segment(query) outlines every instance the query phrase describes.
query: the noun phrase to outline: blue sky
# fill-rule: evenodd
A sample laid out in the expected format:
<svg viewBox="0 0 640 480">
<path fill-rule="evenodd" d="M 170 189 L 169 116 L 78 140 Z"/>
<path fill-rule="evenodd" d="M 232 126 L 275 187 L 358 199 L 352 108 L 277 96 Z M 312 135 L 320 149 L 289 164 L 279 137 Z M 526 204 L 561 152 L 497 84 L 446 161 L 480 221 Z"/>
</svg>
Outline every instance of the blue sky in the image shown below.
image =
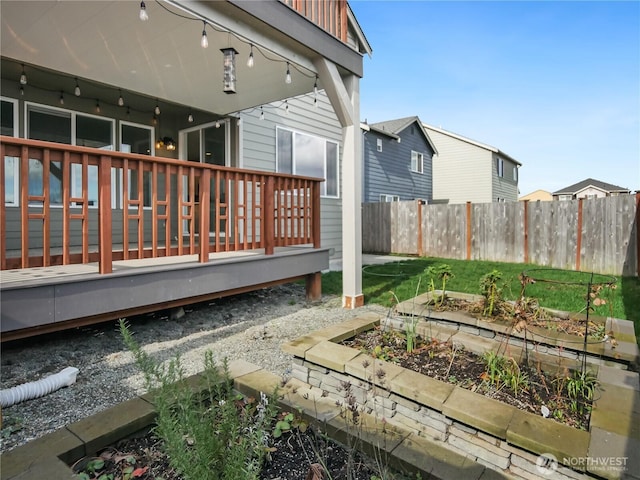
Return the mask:
<svg viewBox="0 0 640 480">
<path fill-rule="evenodd" d="M 361 82 L 361 119 L 370 123 L 417 115 L 422 121 L 496 147 L 521 162 L 519 188 L 522 195 L 538 189 L 555 191 L 590 177 L 634 190 L 640 189 L 640 2 L 636 1 L 424 1 L 351 0 L 350 4 L 373 50 L 373 55 L 364 61 L 365 75 Z"/>
</svg>

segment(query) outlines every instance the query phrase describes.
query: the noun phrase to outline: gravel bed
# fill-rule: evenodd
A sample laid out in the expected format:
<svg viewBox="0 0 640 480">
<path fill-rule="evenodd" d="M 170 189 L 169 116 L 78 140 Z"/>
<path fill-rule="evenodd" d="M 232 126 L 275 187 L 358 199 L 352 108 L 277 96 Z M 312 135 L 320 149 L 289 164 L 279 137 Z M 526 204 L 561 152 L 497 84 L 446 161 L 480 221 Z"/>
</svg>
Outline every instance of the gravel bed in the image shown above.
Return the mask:
<svg viewBox="0 0 640 480">
<path fill-rule="evenodd" d="M 278 375 L 286 375 L 293 357 L 281 351 L 281 344 L 323 327 L 356 317 L 369 310 L 385 315 L 387 310 L 377 305 L 370 305 L 354 310 L 342 309 L 340 297 L 324 297 L 318 302 L 306 303 L 304 285 L 288 284 L 186 307 L 184 316 L 173 320 L 167 311 L 128 319 L 137 340 L 156 360 L 165 361 L 179 354 L 187 376 L 202 371 L 205 351 L 211 350 L 217 361 L 241 359 L 260 366 Z M 144 393 L 143 379 L 133 362 L 132 355 L 125 349 L 115 321 L 103 324 L 2 344 L 0 382 L 3 389 L 40 379 L 69 367 L 77 367 L 79 371 L 76 383 L 40 398 L 33 399 L 2 409 L 2 422 L 0 452 L 6 451 L 126 400 Z"/>
</svg>

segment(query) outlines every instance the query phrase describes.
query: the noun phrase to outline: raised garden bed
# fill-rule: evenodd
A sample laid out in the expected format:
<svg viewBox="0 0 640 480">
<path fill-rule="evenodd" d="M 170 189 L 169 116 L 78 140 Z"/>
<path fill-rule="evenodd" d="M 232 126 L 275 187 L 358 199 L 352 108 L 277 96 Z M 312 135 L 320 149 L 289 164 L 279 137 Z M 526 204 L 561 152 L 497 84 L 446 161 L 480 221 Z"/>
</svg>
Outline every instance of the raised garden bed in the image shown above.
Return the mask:
<svg viewBox="0 0 640 480">
<path fill-rule="evenodd" d="M 343 405 L 354 402 L 377 418 L 378 424 L 401 427 L 412 433 L 407 441 L 420 442 L 423 455 L 420 468 L 441 478 L 479 478 L 488 471 L 523 478 L 544 478 L 552 473 L 557 478 L 637 478 L 640 467 L 636 452 L 640 450 L 640 388 L 637 373 L 627 370 L 628 362 L 621 358 L 589 352 L 589 367 L 597 377 L 599 384 L 599 397 L 594 405 L 588 430 L 581 430 L 481 395 L 452 384 L 434 379 L 339 343 L 380 326 L 380 320 L 400 329 L 407 318 L 382 319 L 362 318 L 332 328 L 314 332 L 284 346 L 285 351 L 295 356 L 292 377 L 308 386 L 308 390 Z M 475 318 L 460 319 L 462 312 L 453 312 L 420 327 L 425 335 L 449 340 L 481 353 L 504 344 L 500 336 L 510 336 L 509 348 L 532 354 L 533 347 L 525 347 L 525 340 L 498 326 Z M 552 351 L 551 363 L 561 360 L 563 366 L 579 366 L 583 362 L 577 353 L 563 347 L 564 337 L 545 345 Z M 625 330 L 630 322 L 611 320 Z M 415 314 L 416 301 L 412 301 L 410 313 Z M 562 354 L 553 356 L 555 348 Z M 631 354 L 628 361 L 636 358 Z"/>
</svg>

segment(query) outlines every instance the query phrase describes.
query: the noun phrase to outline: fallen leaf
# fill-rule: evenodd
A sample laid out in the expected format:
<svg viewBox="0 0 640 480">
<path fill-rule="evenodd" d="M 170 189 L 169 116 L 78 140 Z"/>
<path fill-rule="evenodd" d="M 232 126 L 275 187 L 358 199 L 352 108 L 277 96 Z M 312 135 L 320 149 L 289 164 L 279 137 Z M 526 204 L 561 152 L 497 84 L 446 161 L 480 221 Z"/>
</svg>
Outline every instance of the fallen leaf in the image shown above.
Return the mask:
<svg viewBox="0 0 640 480">
<path fill-rule="evenodd" d="M 147 472 L 149 467 L 147 466 L 144 467 L 135 469 L 132 474 L 134 478 L 135 477 L 140 477 L 146 473 Z"/>
</svg>

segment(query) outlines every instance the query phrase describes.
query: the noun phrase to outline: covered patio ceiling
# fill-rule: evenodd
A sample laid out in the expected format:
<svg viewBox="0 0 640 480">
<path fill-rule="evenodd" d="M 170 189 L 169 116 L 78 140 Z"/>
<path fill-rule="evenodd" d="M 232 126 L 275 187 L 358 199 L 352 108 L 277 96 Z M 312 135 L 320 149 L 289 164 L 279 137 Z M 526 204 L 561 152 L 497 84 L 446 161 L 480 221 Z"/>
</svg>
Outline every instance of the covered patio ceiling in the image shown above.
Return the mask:
<svg viewBox="0 0 640 480">
<path fill-rule="evenodd" d="M 18 61 L 11 64 L 3 61 L 2 78 L 19 78 L 22 63 L 30 83 L 45 85 L 52 90 L 73 91 L 76 77 L 93 81 L 115 90 L 113 99 L 117 101 L 117 90 L 136 92 L 153 102 L 157 99 L 224 115 L 271 102 L 311 92 L 316 81 L 314 60 L 323 56 L 312 42 L 307 42 L 255 16 L 255 9 L 265 8 L 266 3 L 280 15 L 292 15 L 283 24 L 291 25 L 293 34 L 307 35 L 299 26 L 309 29 L 309 39 L 320 38 L 338 52 L 349 48 L 277 0 L 268 0 L 247 6 L 241 1 L 146 1 L 146 10 L 150 19 L 142 22 L 139 17 L 140 3 L 136 1 L 23 1 L 3 0 L 0 4 L 0 12 L 2 19 L 1 56 Z M 223 55 L 220 48 L 233 47 L 238 53 L 236 60 L 237 77 L 236 94 L 223 93 Z M 55 81 L 68 83 L 51 85 L 53 76 L 47 70 L 65 73 L 69 78 Z M 203 28 L 207 34 L 209 46 L 203 49 L 200 44 Z M 252 69 L 246 65 L 253 44 L 255 63 Z M 288 85 L 285 81 L 288 61 L 292 81 Z M 337 64 L 339 71 L 346 71 L 343 66 Z"/>
</svg>

